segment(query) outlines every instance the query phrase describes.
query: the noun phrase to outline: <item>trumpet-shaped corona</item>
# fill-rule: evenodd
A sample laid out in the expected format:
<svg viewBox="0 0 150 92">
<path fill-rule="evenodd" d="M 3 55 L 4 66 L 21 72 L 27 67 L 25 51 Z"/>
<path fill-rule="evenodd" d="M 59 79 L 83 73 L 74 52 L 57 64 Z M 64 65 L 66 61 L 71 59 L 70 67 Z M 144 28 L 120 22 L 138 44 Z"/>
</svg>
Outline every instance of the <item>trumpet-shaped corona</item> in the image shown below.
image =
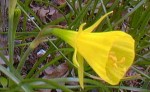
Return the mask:
<svg viewBox="0 0 150 92">
<path fill-rule="evenodd" d="M 91 33 L 107 15 L 113 12 L 109 12 L 103 16 L 94 24 L 88 28 L 84 30 L 83 29 L 84 24 L 81 25 L 78 32 L 70 30 L 58 29 L 54 31 L 52 29 L 51 33 L 61 38 L 73 47 L 75 50 L 73 57 L 73 61 L 75 65 L 78 69 L 79 79 L 81 87 L 83 88 L 83 63 L 84 59 L 91 67 L 101 78 L 107 82 L 112 85 L 114 85 L 118 84 L 121 79 L 122 79 L 126 72 L 129 68 L 133 62 L 134 58 L 134 39 L 128 34 L 122 31 L 118 31 L 100 32 L 95 32 Z"/>
</svg>

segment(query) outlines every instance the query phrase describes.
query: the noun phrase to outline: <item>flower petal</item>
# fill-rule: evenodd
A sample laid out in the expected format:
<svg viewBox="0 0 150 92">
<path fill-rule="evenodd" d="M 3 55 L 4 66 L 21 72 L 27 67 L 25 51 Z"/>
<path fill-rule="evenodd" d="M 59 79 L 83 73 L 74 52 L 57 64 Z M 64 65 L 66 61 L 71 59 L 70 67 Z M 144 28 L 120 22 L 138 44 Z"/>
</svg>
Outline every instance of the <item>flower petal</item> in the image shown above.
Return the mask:
<svg viewBox="0 0 150 92">
<path fill-rule="evenodd" d="M 95 23 L 91 26 L 84 30 L 86 32 L 92 32 L 102 21 L 102 20 L 110 14 L 114 12 L 112 11 L 110 12 L 109 12 L 104 15 Z"/>
<path fill-rule="evenodd" d="M 77 59 L 79 64 L 78 71 L 79 82 L 82 88 L 84 88 L 83 82 L 84 83 L 83 81 L 84 75 L 84 68 L 83 63 L 84 65 L 84 60 L 82 56 L 78 53 L 77 55 Z"/>
<path fill-rule="evenodd" d="M 77 60 L 77 50 L 76 47 L 73 55 L 73 62 L 74 64 L 78 69 L 79 65 L 79 64 Z"/>
<path fill-rule="evenodd" d="M 78 32 L 80 32 L 78 34 L 83 31 L 83 27 L 87 24 L 86 23 L 82 23 L 79 28 Z"/>
</svg>

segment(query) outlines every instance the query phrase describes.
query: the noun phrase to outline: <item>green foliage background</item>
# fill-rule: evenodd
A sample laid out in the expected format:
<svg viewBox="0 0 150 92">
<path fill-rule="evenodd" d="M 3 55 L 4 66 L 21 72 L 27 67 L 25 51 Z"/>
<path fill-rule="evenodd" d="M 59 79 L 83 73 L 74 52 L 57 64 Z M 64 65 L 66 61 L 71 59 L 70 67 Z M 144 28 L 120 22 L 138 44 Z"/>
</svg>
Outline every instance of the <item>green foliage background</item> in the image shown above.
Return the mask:
<svg viewBox="0 0 150 92">
<path fill-rule="evenodd" d="M 150 48 L 149 50 L 150 44 L 150 0 L 89 0 L 85 3 L 82 2 L 82 0 L 66 0 L 66 4 L 62 5 L 58 7 L 54 5 L 48 0 L 33 0 L 37 3 L 53 7 L 57 9 L 64 16 L 50 22 L 46 24 L 42 23 L 38 16 L 33 12 L 29 5 L 31 2 L 31 0 L 26 0 L 23 2 L 20 0 L 10 0 L 8 12 L 9 17 L 8 18 L 9 22 L 8 31 L 8 49 L 10 57 L 8 61 L 3 54 L 4 53 L 0 53 L 0 57 L 6 62 L 7 67 L 0 65 L 0 70 L 5 76 L 0 76 L 0 84 L 1 82 L 0 91 L 3 92 L 20 92 L 24 91 L 27 92 L 31 92 L 35 91 L 39 89 L 60 89 L 66 92 L 92 92 L 93 88 L 100 92 L 118 92 L 122 90 L 124 92 L 134 91 L 143 92 L 149 92 L 150 90 Z M 113 11 L 113 14 L 105 19 L 102 23 L 95 31 L 101 31 L 122 30 L 132 35 L 136 42 L 136 57 L 134 63 L 131 68 L 131 70 L 137 73 L 137 76 L 132 76 L 128 78 L 123 79 L 119 85 L 113 86 L 106 84 L 101 81 L 97 81 L 97 79 L 93 79 L 91 74 L 95 75 L 90 68 L 86 66 L 85 69 L 85 89 L 81 89 L 79 85 L 68 85 L 66 86 L 58 84 L 61 82 L 69 83 L 70 82 L 78 82 L 78 78 L 70 76 L 70 77 L 63 78 L 43 79 L 35 77 L 41 74 L 40 73 L 48 67 L 54 64 L 58 64 L 57 60 L 66 60 L 71 70 L 73 68 L 72 61 L 71 61 L 73 49 L 66 45 L 62 40 L 58 39 L 53 40 L 52 38 L 47 38 L 47 44 L 49 44 L 49 47 L 45 55 L 41 57 L 38 61 L 36 61 L 33 67 L 27 74 L 24 78 L 21 74 L 21 70 L 29 55 L 35 48 L 28 48 L 28 46 L 31 43 L 25 41 L 25 38 L 36 37 L 39 32 L 45 27 L 50 25 L 52 26 L 57 25 L 61 22 L 65 21 L 67 24 L 67 29 L 77 30 L 79 28 L 80 24 L 85 22 L 87 23 L 86 27 L 91 25 L 98 19 L 103 15 L 109 11 Z M 21 57 L 18 67 L 13 66 L 14 60 L 14 47 L 18 47 L 22 48 L 20 57 Z M 34 16 L 36 21 L 31 20 L 36 28 L 31 32 L 26 32 L 27 25 L 26 27 L 27 20 L 30 16 Z M 45 64 L 42 68 L 38 69 L 38 67 L 45 59 L 49 54 L 54 55 L 51 61 Z M 21 14 L 24 18 L 22 27 L 22 31 L 16 32 L 19 21 Z M 140 86 L 131 86 L 125 83 L 135 81 L 139 82 Z M 23 40 L 23 43 L 16 45 L 14 42 L 16 39 Z M 64 12 L 67 5 L 69 7 L 69 11 L 66 15 Z M 55 56 L 56 51 L 61 54 L 59 56 Z M 59 48 L 60 45 L 63 45 L 63 48 Z M 138 68 L 142 66 L 142 71 Z M 78 8 L 74 7 L 78 4 Z M 29 49 L 24 50 L 25 47 Z"/>
</svg>

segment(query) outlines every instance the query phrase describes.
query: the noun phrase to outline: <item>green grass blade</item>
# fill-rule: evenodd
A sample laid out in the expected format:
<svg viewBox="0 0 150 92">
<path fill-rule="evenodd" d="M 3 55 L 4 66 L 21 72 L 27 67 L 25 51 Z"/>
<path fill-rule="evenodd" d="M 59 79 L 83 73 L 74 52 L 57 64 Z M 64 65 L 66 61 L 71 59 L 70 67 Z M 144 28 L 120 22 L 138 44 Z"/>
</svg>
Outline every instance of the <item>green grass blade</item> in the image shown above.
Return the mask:
<svg viewBox="0 0 150 92">
<path fill-rule="evenodd" d="M 25 83 L 29 84 L 31 81 L 32 85 L 34 83 L 38 85 L 38 82 L 43 82 L 49 85 L 50 86 L 52 86 L 56 89 L 60 89 L 65 92 L 74 92 L 63 85 L 57 84 L 61 82 L 52 81 L 54 80 L 41 79 L 33 78 L 35 79 L 27 79 L 22 82 L 24 84 Z"/>
<path fill-rule="evenodd" d="M 143 76 L 150 80 L 150 76 L 147 75 L 141 71 L 132 66 L 131 68 L 142 75 Z"/>
<path fill-rule="evenodd" d="M 111 27 L 110 19 L 107 17 L 109 16 L 106 17 L 109 29 L 110 30 L 112 30 L 112 25 Z M 106 8 L 104 4 L 103 0 L 100 0 L 103 8 L 103 10 L 105 13 L 106 14 L 107 13 Z"/>
<path fill-rule="evenodd" d="M 123 21 L 128 17 L 134 12 L 148 0 L 142 0 L 141 2 L 134 7 L 132 11 L 128 13 L 123 17 L 117 21 L 113 26 L 112 24 L 113 27 L 116 26 Z"/>
<path fill-rule="evenodd" d="M 20 80 L 16 77 L 15 76 L 14 74 L 13 74 L 4 67 L 1 65 L 0 66 L 0 71 L 4 73 L 6 75 L 12 80 L 19 86 Z M 31 92 L 29 88 L 26 87 L 28 86 L 22 85 L 21 88 L 26 92 Z"/>
</svg>

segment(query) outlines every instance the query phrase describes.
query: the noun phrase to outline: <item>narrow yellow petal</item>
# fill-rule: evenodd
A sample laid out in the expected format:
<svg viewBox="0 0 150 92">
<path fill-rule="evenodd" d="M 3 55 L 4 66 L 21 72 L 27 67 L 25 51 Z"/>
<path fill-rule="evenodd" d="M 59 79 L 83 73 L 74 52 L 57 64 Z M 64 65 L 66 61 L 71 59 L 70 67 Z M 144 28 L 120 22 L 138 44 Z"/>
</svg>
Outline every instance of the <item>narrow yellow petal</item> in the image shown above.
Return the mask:
<svg viewBox="0 0 150 92">
<path fill-rule="evenodd" d="M 77 50 L 76 47 L 73 55 L 73 62 L 74 64 L 78 69 L 79 65 L 79 64 L 77 60 Z"/>
<path fill-rule="evenodd" d="M 84 65 L 84 60 L 82 56 L 78 53 L 77 55 L 77 59 L 80 66 L 78 68 L 78 72 L 79 82 L 81 87 L 84 88 L 84 84 L 82 83 L 84 83 L 83 78 L 84 80 L 84 67 L 83 63 Z"/>
<path fill-rule="evenodd" d="M 84 24 L 81 24 L 78 31 L 79 33 L 83 31 L 83 27 L 87 24 L 86 23 L 82 23 Z"/>
<path fill-rule="evenodd" d="M 102 21 L 102 20 L 110 14 L 114 12 L 112 11 L 110 12 L 109 12 L 104 15 L 95 23 L 91 26 L 84 30 L 86 32 L 92 32 Z"/>
</svg>

